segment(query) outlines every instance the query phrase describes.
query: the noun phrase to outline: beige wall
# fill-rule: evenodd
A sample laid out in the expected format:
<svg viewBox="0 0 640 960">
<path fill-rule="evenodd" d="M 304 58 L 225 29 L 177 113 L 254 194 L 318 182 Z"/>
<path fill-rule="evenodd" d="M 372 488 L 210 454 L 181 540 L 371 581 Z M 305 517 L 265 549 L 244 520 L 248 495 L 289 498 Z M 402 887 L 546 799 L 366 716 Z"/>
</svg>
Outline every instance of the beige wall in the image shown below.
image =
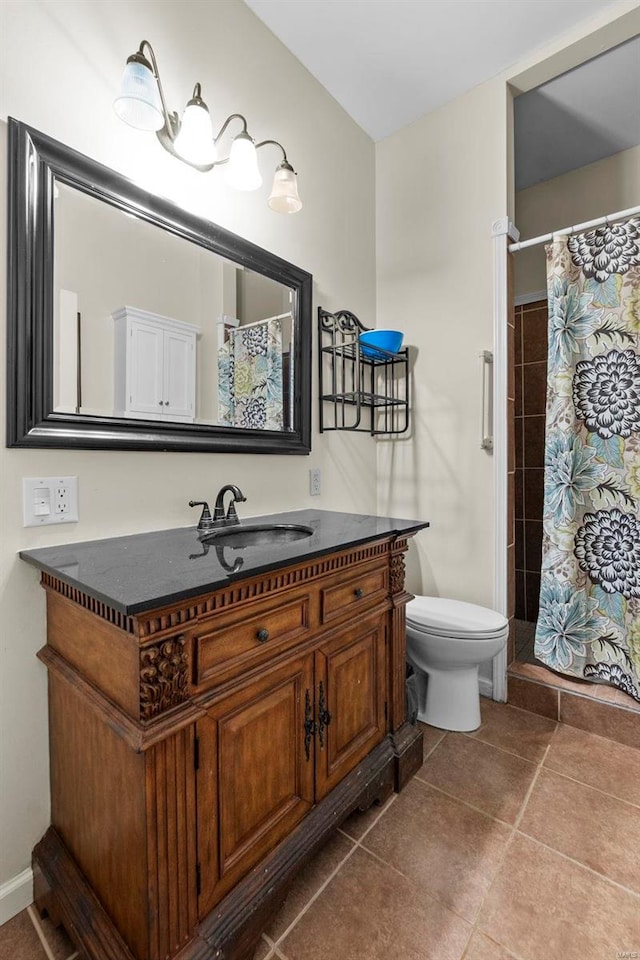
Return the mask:
<svg viewBox="0 0 640 960">
<path fill-rule="evenodd" d="M 219 0 L 211 4 L 155 0 L 16 2 L 0 3 L 0 120 L 12 115 L 310 271 L 314 278 L 314 306 L 349 307 L 362 316 L 375 316 L 374 145 L 240 0 Z M 310 457 L 113 452 L 31 451 L 0 447 L 0 582 L 2 637 L 0 716 L 0 885 L 29 866 L 31 849 L 49 823 L 46 673 L 34 656 L 45 640 L 45 599 L 35 571 L 17 558 L 18 549 L 196 523 L 188 499 L 212 498 L 223 483 L 237 482 L 247 497 L 244 516 L 307 506 L 374 513 L 376 504 L 375 445 L 370 437 L 317 433 L 317 405 L 313 403 L 313 450 Z M 198 175 L 161 150 L 154 137 L 122 125 L 111 109 L 126 58 L 145 36 L 154 43 L 170 108 L 182 109 L 198 80 L 215 120 L 239 109 L 247 115 L 254 137 L 281 139 L 298 171 L 303 211 L 294 217 L 282 217 L 268 210 L 269 179 L 280 157 L 264 148 L 260 162 L 266 182 L 257 194 L 239 194 L 226 188 L 219 174 Z M 36 475 L 79 475 L 81 520 L 76 524 L 25 530 L 22 525 L 21 478 Z M 6 149 L 0 144 L 0 262 L 5 264 Z M 308 469 L 322 467 L 322 496 L 309 499 Z M 0 269 L 0 342 L 4 353 L 5 269 Z M 0 404 L 4 405 L 5 355 L 0 360 Z"/>
<path fill-rule="evenodd" d="M 640 204 L 640 145 L 516 193 L 515 222 L 523 240 L 545 234 L 561 228 L 627 209 Z M 520 296 L 546 290 L 546 259 L 543 245 L 520 251 L 515 258 L 515 294 Z"/>
<path fill-rule="evenodd" d="M 379 511 L 425 517 L 433 524 L 412 549 L 410 590 L 482 602 L 492 602 L 493 460 L 480 446 L 481 350 L 492 347 L 492 258 L 491 221 L 506 211 L 507 95 L 505 83 L 495 79 L 377 144 L 377 274 L 378 326 L 404 329 L 413 357 L 413 428 L 410 438 L 394 443 L 378 442 Z"/>
<path fill-rule="evenodd" d="M 378 511 L 417 515 L 430 520 L 432 527 L 411 545 L 409 588 L 491 605 L 494 595 L 493 549 L 494 515 L 493 458 L 480 449 L 481 370 L 478 353 L 493 346 L 493 261 L 492 222 L 513 212 L 511 94 L 525 91 L 640 32 L 640 8 L 637 2 L 605 5 L 596 17 L 541 48 L 508 70 L 376 145 L 377 326 L 404 329 L 415 358 L 413 377 L 414 416 L 411 437 L 396 443 L 378 442 Z"/>
</svg>

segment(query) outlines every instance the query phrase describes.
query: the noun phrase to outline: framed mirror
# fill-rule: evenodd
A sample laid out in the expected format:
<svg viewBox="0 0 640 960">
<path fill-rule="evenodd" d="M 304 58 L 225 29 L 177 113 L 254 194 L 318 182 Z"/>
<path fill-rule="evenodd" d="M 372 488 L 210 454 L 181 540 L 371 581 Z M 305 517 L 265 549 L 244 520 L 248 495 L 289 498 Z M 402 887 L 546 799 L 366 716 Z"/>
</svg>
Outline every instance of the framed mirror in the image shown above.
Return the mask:
<svg viewBox="0 0 640 960">
<path fill-rule="evenodd" d="M 304 454 L 311 450 L 311 274 L 271 253 L 140 188 L 122 176 L 21 123 L 9 119 L 8 446 Z"/>
</svg>

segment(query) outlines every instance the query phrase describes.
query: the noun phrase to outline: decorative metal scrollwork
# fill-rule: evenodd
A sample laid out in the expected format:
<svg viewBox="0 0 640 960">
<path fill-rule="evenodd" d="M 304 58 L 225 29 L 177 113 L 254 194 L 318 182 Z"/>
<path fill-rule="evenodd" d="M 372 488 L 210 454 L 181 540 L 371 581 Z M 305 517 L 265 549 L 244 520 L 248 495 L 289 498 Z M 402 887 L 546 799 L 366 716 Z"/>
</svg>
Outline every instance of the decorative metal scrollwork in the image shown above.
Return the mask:
<svg viewBox="0 0 640 960">
<path fill-rule="evenodd" d="M 327 708 L 324 687 L 322 681 L 320 681 L 319 688 L 318 717 L 318 732 L 320 748 L 323 749 L 324 745 L 324 734 L 325 728 L 329 726 L 332 718 L 331 714 Z"/>
<path fill-rule="evenodd" d="M 306 759 L 308 762 L 310 758 L 310 750 L 311 740 L 316 731 L 316 724 L 313 718 L 313 713 L 309 689 L 305 690 L 305 714 L 304 729 L 305 733 L 304 744 Z"/>
<path fill-rule="evenodd" d="M 321 309 L 320 312 L 320 322 L 323 328 L 327 330 L 337 329 L 342 333 L 351 333 L 355 335 L 367 329 L 353 313 L 347 310 L 341 310 L 330 313 Z"/>
</svg>

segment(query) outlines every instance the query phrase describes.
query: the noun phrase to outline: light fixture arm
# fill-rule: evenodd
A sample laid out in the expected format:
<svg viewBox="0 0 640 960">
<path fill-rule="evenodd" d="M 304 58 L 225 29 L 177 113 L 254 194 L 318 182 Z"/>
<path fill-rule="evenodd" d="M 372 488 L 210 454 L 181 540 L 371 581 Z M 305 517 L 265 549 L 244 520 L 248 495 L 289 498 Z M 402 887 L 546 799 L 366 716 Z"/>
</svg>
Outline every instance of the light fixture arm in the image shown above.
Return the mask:
<svg viewBox="0 0 640 960">
<path fill-rule="evenodd" d="M 266 145 L 273 145 L 278 147 L 282 151 L 283 157 L 283 163 L 290 166 L 285 149 L 279 142 L 271 139 L 267 139 L 256 144 L 255 146 L 256 150 L 257 150 Z"/>
<path fill-rule="evenodd" d="M 149 41 L 143 40 L 139 45 L 138 55 L 145 59 L 145 47 L 148 52 L 153 74 L 157 82 L 159 94 L 165 122 L 165 127 L 157 134 L 164 146 L 164 140 L 159 135 L 166 131 L 167 136 L 173 140 L 177 135 L 180 125 L 178 114 L 175 112 L 170 113 L 167 107 L 158 67 L 157 60 L 153 48 Z"/>
<path fill-rule="evenodd" d="M 245 117 L 238 113 L 232 114 L 225 120 L 218 133 L 214 138 L 214 142 L 216 146 L 228 127 L 231 121 L 235 119 L 240 119 L 243 124 L 243 133 L 248 136 L 247 122 Z M 227 161 L 218 161 L 218 163 L 225 162 Z"/>
</svg>

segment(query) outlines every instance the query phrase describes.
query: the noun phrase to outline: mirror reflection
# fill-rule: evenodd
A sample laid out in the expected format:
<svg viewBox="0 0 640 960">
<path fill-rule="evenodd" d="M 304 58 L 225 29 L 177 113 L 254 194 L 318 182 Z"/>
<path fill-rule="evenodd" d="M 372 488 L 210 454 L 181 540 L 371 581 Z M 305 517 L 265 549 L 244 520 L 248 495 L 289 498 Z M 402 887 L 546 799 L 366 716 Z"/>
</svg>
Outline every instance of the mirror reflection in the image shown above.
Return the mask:
<svg viewBox="0 0 640 960">
<path fill-rule="evenodd" d="M 293 431 L 295 290 L 148 222 L 57 181 L 54 205 L 54 412 L 62 413 L 282 431 Z"/>
</svg>

